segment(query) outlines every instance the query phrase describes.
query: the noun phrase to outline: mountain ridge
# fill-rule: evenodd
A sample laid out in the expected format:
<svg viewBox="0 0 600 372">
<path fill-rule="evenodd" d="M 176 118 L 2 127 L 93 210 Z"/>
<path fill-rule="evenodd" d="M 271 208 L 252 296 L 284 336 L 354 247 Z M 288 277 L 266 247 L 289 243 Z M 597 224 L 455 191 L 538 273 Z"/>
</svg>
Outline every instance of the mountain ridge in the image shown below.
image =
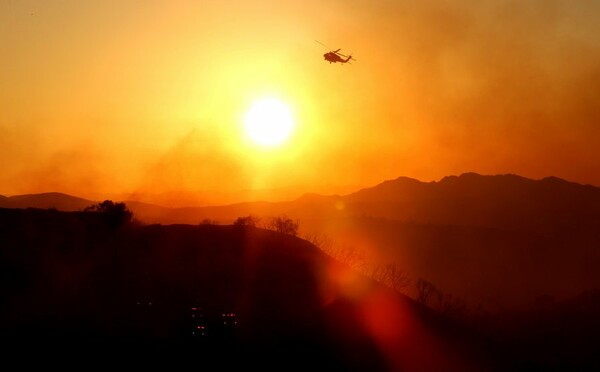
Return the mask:
<svg viewBox="0 0 600 372">
<path fill-rule="evenodd" d="M 559 226 L 587 225 L 600 223 L 600 188 L 590 185 L 584 185 L 552 176 L 536 180 L 513 174 L 495 175 L 482 175 L 471 172 L 455 176 L 446 176 L 438 181 L 424 182 L 404 176 L 344 195 L 326 195 L 307 193 L 294 200 L 279 202 L 243 202 L 231 204 L 199 207 L 182 207 L 174 208 L 136 201 L 125 201 L 138 219 L 148 223 L 190 223 L 195 224 L 208 219 L 230 224 L 237 217 L 252 214 L 264 216 L 287 215 L 295 219 L 336 218 L 341 216 L 368 215 L 398 220 L 447 225 L 485 226 L 507 229 L 532 229 L 546 234 Z M 80 210 L 95 202 L 61 193 L 45 193 L 13 196 L 0 200 L 0 206 L 12 208 L 55 208 L 61 210 Z"/>
<path fill-rule="evenodd" d="M 5 197 L 0 198 L 0 207 L 11 208 L 28 208 L 55 209 L 67 211 L 73 211 L 80 210 L 96 202 L 61 192 L 44 192 L 46 193 L 28 194 L 23 194 Z"/>
<path fill-rule="evenodd" d="M 392 189 L 396 187 L 427 187 L 437 185 L 449 185 L 462 182 L 464 184 L 465 180 L 475 181 L 488 180 L 515 180 L 520 182 L 535 183 L 541 183 L 563 185 L 567 185 L 589 189 L 594 189 L 600 191 L 600 187 L 590 184 L 584 184 L 568 180 L 554 176 L 548 176 L 538 179 L 530 178 L 511 173 L 490 175 L 473 172 L 466 172 L 459 175 L 451 175 L 445 176 L 437 181 L 422 181 L 415 178 L 404 176 L 400 176 L 394 179 L 385 180 L 375 185 L 362 188 L 353 192 L 346 194 L 323 194 L 312 192 L 304 193 L 300 197 L 286 201 L 261 201 L 259 200 L 201 206 L 185 206 L 171 207 L 136 199 L 132 200 L 123 199 L 124 202 L 141 204 L 168 209 L 176 209 L 207 208 L 219 206 L 229 206 L 256 203 L 283 203 L 297 201 L 316 201 L 339 198 L 353 198 L 368 191 L 384 189 Z M 94 200 L 83 198 L 78 196 L 56 191 L 50 192 L 34 193 L 11 195 L 12 196 L 0 195 L 0 201 L 27 201 L 28 199 L 37 198 L 49 199 L 51 197 L 66 198 L 70 198 L 94 204 Z"/>
</svg>

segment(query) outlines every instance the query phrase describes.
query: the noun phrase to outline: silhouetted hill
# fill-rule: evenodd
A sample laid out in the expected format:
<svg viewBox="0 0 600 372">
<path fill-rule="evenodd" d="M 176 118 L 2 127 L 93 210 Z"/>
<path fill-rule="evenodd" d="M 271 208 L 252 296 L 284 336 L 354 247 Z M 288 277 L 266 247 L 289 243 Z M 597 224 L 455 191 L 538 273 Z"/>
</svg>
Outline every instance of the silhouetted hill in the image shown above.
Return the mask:
<svg viewBox="0 0 600 372">
<path fill-rule="evenodd" d="M 506 314 L 497 320 L 499 325 L 496 329 L 499 339 L 509 340 L 515 351 L 514 356 L 530 364 L 525 370 L 562 370 L 566 371 L 579 370 L 593 371 L 600 369 L 600 361 L 597 356 L 598 346 L 600 342 L 600 289 L 583 292 L 576 296 L 561 301 L 557 301 L 551 297 L 546 296 L 539 298 L 536 308 Z"/>
<path fill-rule="evenodd" d="M 533 232 L 545 235 L 551 235 L 566 228 L 573 229 L 591 229 L 600 228 L 600 188 L 566 181 L 555 177 L 533 180 L 514 175 L 485 176 L 472 173 L 467 173 L 459 176 L 450 176 L 436 182 L 422 182 L 404 177 L 384 182 L 371 188 L 366 188 L 345 196 L 325 196 L 314 194 L 307 194 L 294 201 L 286 202 L 253 202 L 219 206 L 179 208 L 167 208 L 140 202 L 126 202 L 138 218 L 149 223 L 198 223 L 204 219 L 216 220 L 223 223 L 230 223 L 237 217 L 250 214 L 265 215 L 275 215 L 284 214 L 304 220 L 366 215 L 413 222 L 444 225 L 479 226 Z M 78 210 L 94 202 L 57 193 L 14 196 L 0 202 L 3 207 L 16 208 L 37 207 L 64 210 Z"/>
<path fill-rule="evenodd" d="M 600 243 L 600 188 L 578 184 L 552 177 L 534 180 L 514 175 L 482 176 L 472 172 L 458 176 L 450 176 L 436 182 L 423 182 L 403 177 L 345 196 L 326 196 L 307 194 L 297 200 L 277 203 L 257 202 L 198 208 L 167 208 L 136 202 L 127 202 L 137 219 L 151 223 L 188 223 L 197 224 L 206 219 L 231 224 L 237 217 L 252 214 L 264 217 L 285 214 L 300 221 L 301 232 L 327 236 L 340 246 L 353 246 L 382 263 L 395 262 L 414 278 L 427 278 L 443 290 L 463 298 L 473 305 L 481 304 L 488 310 L 528 306 L 536 296 L 546 294 L 563 298 L 600 285 L 600 276 L 595 272 L 600 263 L 596 250 Z M 63 209 L 54 202 L 55 208 Z"/>
<path fill-rule="evenodd" d="M 27 208 L 56 209 L 66 211 L 75 211 L 80 210 L 95 203 L 93 201 L 84 199 L 57 192 L 50 192 L 52 193 L 30 194 L 20 195 L 0 198 L 0 207 L 7 208 Z"/>
<path fill-rule="evenodd" d="M 513 230 L 522 230 L 549 236 L 567 229 L 600 229 L 600 189 L 594 186 L 578 184 L 551 177 L 540 180 L 533 180 L 513 175 L 487 176 L 468 173 L 460 176 L 447 177 L 437 182 L 422 182 L 404 177 L 344 196 L 324 196 L 308 194 L 294 201 L 273 203 L 260 202 L 244 203 L 222 206 L 155 210 L 149 213 L 142 209 L 133 209 L 140 219 L 150 222 L 171 223 L 197 223 L 206 218 L 226 223 L 233 221 L 236 217 L 251 214 L 266 216 L 284 214 L 303 220 L 322 219 L 365 215 L 412 222 L 445 225 L 477 226 Z"/>
<path fill-rule="evenodd" d="M 405 297 L 366 278 L 327 256 L 315 246 L 298 238 L 251 227 L 203 225 L 138 226 L 128 225 L 116 230 L 107 224 L 100 212 L 65 212 L 31 209 L 0 209 L 0 292 L 0 337 L 7 341 L 35 339 L 56 342 L 79 342 L 85 340 L 126 341 L 131 344 L 152 340 L 165 340 L 200 344 L 197 353 L 216 351 L 236 355 L 245 352 L 263 365 L 273 359 L 273 353 L 289 358 L 295 364 L 361 370 L 468 370 L 481 368 L 480 350 L 473 335 Z"/>
<path fill-rule="evenodd" d="M 297 203 L 321 203 L 325 202 L 325 203 L 333 201 L 340 198 L 340 196 L 338 195 L 322 195 L 314 193 L 306 193 L 294 201 Z"/>
<path fill-rule="evenodd" d="M 169 216 L 173 211 L 175 209 L 157 205 L 136 201 L 124 201 L 129 209 L 134 212 L 137 217 L 143 216 L 143 220 L 146 222 L 154 222 L 161 221 L 165 216 Z"/>
<path fill-rule="evenodd" d="M 351 194 L 347 195 L 344 199 L 349 202 L 393 202 L 412 201 L 420 199 L 427 199 L 426 194 L 429 190 L 427 184 L 414 179 L 406 177 L 400 177 L 394 180 L 387 180 L 382 183 L 372 187 L 363 189 Z"/>
<path fill-rule="evenodd" d="M 460 176 L 445 177 L 442 181 L 425 183 L 402 177 L 346 196 L 344 200 L 355 205 L 355 210 L 374 216 L 426 223 L 449 225 L 482 226 L 506 229 L 520 229 L 549 235 L 561 228 L 588 227 L 600 227 L 600 188 L 569 182 L 553 177 L 545 178 L 541 180 L 533 180 L 514 175 L 483 176 L 473 173 L 467 173 Z"/>
<path fill-rule="evenodd" d="M 395 263 L 407 272 L 413 278 L 424 278 L 432 282 L 442 290 L 467 301 L 471 309 L 481 305 L 486 310 L 495 312 L 513 308 L 526 308 L 532 306 L 536 297 L 546 294 L 561 298 L 574 295 L 582 291 L 600 287 L 600 276 L 597 269 L 600 265 L 600 257 L 597 252 L 600 245 L 600 231 L 595 230 L 582 233 L 563 230 L 550 237 L 522 230 L 508 230 L 477 226 L 438 225 L 409 222 L 373 217 L 352 216 L 305 223 L 305 228 L 328 236 L 339 247 L 350 247 L 366 254 L 373 263 Z"/>
</svg>

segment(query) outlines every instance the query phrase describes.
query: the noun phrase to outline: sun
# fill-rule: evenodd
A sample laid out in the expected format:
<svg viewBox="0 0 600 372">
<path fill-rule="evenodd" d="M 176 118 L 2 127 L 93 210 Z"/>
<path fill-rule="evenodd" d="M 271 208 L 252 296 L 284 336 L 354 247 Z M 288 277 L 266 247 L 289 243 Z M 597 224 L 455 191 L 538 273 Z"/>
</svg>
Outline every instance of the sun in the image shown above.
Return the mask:
<svg viewBox="0 0 600 372">
<path fill-rule="evenodd" d="M 285 103 L 275 98 L 263 98 L 252 103 L 244 118 L 244 124 L 246 133 L 253 142 L 266 147 L 271 147 L 283 144 L 290 136 L 294 127 L 294 123 L 290 109 Z"/>
</svg>

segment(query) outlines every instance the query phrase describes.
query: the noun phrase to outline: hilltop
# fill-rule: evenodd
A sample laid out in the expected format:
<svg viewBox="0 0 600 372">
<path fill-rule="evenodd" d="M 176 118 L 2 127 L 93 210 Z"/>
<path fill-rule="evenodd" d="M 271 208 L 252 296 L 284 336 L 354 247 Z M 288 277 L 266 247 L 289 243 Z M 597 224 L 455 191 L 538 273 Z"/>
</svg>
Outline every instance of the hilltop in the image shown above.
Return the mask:
<svg viewBox="0 0 600 372">
<path fill-rule="evenodd" d="M 92 339 L 108 340 L 199 342 L 210 349 L 223 347 L 238 352 L 254 350 L 254 358 L 264 361 L 271 359 L 270 351 L 277 350 L 304 363 L 317 362 L 326 366 L 375 370 L 403 368 L 412 370 L 427 366 L 432 370 L 454 365 L 458 369 L 471 368 L 481 362 L 479 348 L 466 330 L 452 324 L 408 298 L 365 277 L 326 255 L 314 245 L 295 237 L 252 227 L 204 225 L 134 226 L 115 227 L 105 223 L 100 212 L 64 212 L 45 210 L 0 209 L 0 246 L 3 298 L 0 326 L 4 340 L 28 338 L 33 330 L 38 338 L 62 342 Z"/>
</svg>

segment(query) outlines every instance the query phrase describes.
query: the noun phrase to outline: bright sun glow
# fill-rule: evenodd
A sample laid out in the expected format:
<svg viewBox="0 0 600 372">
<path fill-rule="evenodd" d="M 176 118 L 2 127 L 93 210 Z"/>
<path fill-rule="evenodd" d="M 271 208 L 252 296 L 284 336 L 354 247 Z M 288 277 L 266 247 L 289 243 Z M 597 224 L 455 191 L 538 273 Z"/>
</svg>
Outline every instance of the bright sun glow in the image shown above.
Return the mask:
<svg viewBox="0 0 600 372">
<path fill-rule="evenodd" d="M 246 114 L 244 120 L 245 130 L 248 136 L 255 142 L 264 146 L 275 146 L 283 143 L 290 135 L 294 125 L 291 113 L 289 108 L 286 104 L 279 100 L 274 98 L 266 98 L 254 102 Z"/>
</svg>

